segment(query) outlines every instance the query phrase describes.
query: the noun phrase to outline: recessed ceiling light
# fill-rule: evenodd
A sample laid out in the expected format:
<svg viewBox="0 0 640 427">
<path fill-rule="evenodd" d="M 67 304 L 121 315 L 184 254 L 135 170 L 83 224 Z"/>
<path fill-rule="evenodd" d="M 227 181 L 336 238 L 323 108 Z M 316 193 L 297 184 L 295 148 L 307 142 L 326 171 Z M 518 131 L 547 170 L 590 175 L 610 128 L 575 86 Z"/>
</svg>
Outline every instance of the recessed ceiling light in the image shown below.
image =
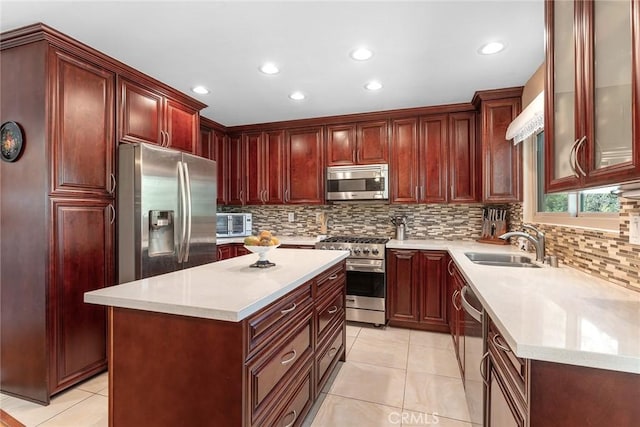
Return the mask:
<svg viewBox="0 0 640 427">
<path fill-rule="evenodd" d="M 350 55 L 352 59 L 360 61 L 364 61 L 369 59 L 373 56 L 373 52 L 370 49 L 362 47 L 356 49 L 352 51 Z"/>
<path fill-rule="evenodd" d="M 371 91 L 375 91 L 380 89 L 382 88 L 382 84 L 380 82 L 376 81 L 369 81 L 365 86 L 366 89 Z"/>
<path fill-rule="evenodd" d="M 194 93 L 201 94 L 207 94 L 211 92 L 206 88 L 207 87 L 202 86 L 196 86 L 191 89 Z"/>
<path fill-rule="evenodd" d="M 279 73 L 279 68 L 274 64 L 269 62 L 264 64 L 260 67 L 260 71 L 266 74 L 272 75 L 275 74 Z"/>
<path fill-rule="evenodd" d="M 305 99 L 305 95 L 301 92 L 300 91 L 296 91 L 292 93 L 289 96 L 290 99 L 298 101 Z"/>
<path fill-rule="evenodd" d="M 485 55 L 489 55 L 497 53 L 503 50 L 505 46 L 502 42 L 489 42 L 481 47 L 479 50 L 479 53 Z"/>
</svg>

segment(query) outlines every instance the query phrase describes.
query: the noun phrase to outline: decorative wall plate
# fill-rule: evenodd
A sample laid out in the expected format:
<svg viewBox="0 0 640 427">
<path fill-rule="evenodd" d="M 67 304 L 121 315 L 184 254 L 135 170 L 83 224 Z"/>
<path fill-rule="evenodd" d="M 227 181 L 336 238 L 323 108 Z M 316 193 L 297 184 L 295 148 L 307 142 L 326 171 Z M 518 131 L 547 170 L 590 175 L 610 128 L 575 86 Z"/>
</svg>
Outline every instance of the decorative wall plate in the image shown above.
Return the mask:
<svg viewBox="0 0 640 427">
<path fill-rule="evenodd" d="M 3 123 L 0 129 L 0 153 L 2 160 L 9 162 L 15 161 L 21 153 L 23 148 L 23 135 L 18 123 L 11 121 Z"/>
</svg>

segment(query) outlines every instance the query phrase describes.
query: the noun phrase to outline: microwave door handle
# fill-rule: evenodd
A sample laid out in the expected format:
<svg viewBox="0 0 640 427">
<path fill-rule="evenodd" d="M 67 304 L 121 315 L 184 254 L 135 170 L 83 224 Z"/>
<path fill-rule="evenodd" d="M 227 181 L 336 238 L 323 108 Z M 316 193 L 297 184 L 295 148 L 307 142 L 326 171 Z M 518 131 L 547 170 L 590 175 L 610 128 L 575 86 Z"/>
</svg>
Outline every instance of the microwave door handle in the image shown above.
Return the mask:
<svg viewBox="0 0 640 427">
<path fill-rule="evenodd" d="M 181 161 L 178 161 L 178 167 L 179 189 L 180 197 L 179 201 L 180 205 L 181 227 L 180 241 L 178 249 L 178 263 L 183 263 L 183 252 L 184 248 L 187 224 L 186 197 L 186 191 L 184 171 L 183 164 Z"/>
<path fill-rule="evenodd" d="M 185 183 L 186 191 L 186 207 L 187 213 L 186 217 L 187 223 L 186 223 L 185 246 L 184 257 L 183 262 L 188 262 L 189 258 L 189 254 L 191 241 L 192 219 L 192 207 L 191 188 L 191 184 L 188 166 L 187 162 L 183 162 L 184 166 Z"/>
</svg>

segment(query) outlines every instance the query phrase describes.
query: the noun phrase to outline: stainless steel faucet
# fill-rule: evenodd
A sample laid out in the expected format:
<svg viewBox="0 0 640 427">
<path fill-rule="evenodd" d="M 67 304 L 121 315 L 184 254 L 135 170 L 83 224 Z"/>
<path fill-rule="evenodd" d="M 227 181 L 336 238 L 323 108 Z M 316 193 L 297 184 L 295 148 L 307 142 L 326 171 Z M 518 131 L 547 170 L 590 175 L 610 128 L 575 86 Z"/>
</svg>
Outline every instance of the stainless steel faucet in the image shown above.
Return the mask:
<svg viewBox="0 0 640 427">
<path fill-rule="evenodd" d="M 536 261 L 543 262 L 545 261 L 545 234 L 541 231 L 530 225 L 523 225 L 523 229 L 532 231 L 536 233 L 536 237 L 524 231 L 518 231 L 508 232 L 498 237 L 506 240 L 512 237 L 521 237 L 525 238 L 531 242 L 534 246 L 536 251 Z"/>
</svg>

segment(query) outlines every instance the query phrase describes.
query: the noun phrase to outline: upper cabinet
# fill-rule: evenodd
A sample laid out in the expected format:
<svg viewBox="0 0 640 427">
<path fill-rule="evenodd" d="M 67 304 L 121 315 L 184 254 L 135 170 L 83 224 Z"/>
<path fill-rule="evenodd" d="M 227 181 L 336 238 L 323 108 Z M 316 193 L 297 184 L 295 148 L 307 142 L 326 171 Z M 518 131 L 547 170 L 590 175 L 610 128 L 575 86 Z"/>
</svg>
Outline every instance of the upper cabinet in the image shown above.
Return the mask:
<svg viewBox="0 0 640 427">
<path fill-rule="evenodd" d="M 549 192 L 590 187 L 625 182 L 640 178 L 640 108 L 639 66 L 640 33 L 636 29 L 640 19 L 640 3 L 636 1 L 549 1 L 545 3 L 546 40 L 545 141 L 545 190 Z"/>
<path fill-rule="evenodd" d="M 327 166 L 334 166 L 364 164 L 373 164 L 388 163 L 389 153 L 388 125 L 386 120 L 380 120 L 355 124 L 333 125 L 327 126 L 327 137 L 326 150 Z"/>
<path fill-rule="evenodd" d="M 228 186 L 229 164 L 229 139 L 225 132 L 215 127 L 217 124 L 205 118 L 200 118 L 200 146 L 198 154 L 203 157 L 216 161 L 217 173 L 217 205 L 223 205 L 228 203 Z"/>
<path fill-rule="evenodd" d="M 199 115 L 197 106 L 190 106 L 169 98 L 158 91 L 151 89 L 152 85 L 141 84 L 125 78 L 118 78 L 118 115 L 119 119 L 118 134 L 119 141 L 135 143 L 139 142 L 155 144 L 188 152 L 196 152 L 199 130 Z"/>
<path fill-rule="evenodd" d="M 506 140 L 506 131 L 509 125 L 521 111 L 521 102 L 522 86 L 517 88 L 503 89 L 477 92 L 474 97 L 473 102 L 480 111 L 480 136 L 482 175 L 482 202 L 487 203 L 511 203 L 521 201 L 522 185 L 522 153 L 521 144 L 514 145 L 512 140 Z"/>
<path fill-rule="evenodd" d="M 476 202 L 478 197 L 478 179 L 476 175 L 477 168 L 475 111 L 465 111 L 461 112 L 437 114 L 414 118 L 392 120 L 392 145 L 390 175 L 391 190 L 390 201 L 394 203 L 445 203 Z"/>
<path fill-rule="evenodd" d="M 324 204 L 324 167 L 323 144 L 323 127 L 317 127 L 305 128 L 287 130 L 285 138 L 285 156 L 284 199 L 285 203 L 302 204 Z"/>
<path fill-rule="evenodd" d="M 245 157 L 246 189 L 246 204 L 284 204 L 284 131 L 278 129 L 277 131 L 245 133 L 242 142 L 244 146 Z"/>
</svg>

